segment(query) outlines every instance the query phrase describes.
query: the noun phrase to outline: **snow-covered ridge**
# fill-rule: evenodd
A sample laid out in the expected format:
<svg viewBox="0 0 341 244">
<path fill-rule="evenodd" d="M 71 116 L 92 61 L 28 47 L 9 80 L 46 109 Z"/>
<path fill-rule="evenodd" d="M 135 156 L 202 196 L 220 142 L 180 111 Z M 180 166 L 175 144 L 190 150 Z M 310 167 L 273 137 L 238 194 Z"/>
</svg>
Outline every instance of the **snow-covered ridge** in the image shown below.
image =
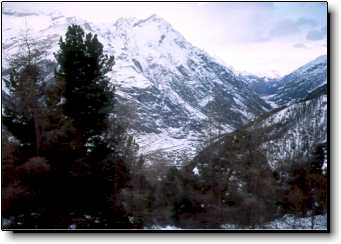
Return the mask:
<svg viewBox="0 0 341 244">
<path fill-rule="evenodd" d="M 293 72 L 293 74 L 300 74 L 308 72 L 319 72 L 324 70 L 323 67 L 324 66 L 326 65 L 327 61 L 327 55 L 321 55 L 308 63 L 302 66 Z M 314 67 L 318 66 L 318 68 L 314 68 Z"/>
<path fill-rule="evenodd" d="M 277 80 L 279 80 L 281 77 L 282 76 L 275 71 L 274 70 L 266 73 L 259 72 L 251 73 L 247 71 L 239 71 L 235 69 L 231 68 L 234 72 L 236 74 L 242 76 L 251 77 L 255 77 L 262 78 L 266 81 Z"/>
<path fill-rule="evenodd" d="M 291 73 L 285 76 L 274 84 L 274 96 L 271 97 L 271 101 L 276 103 L 281 106 L 291 104 L 296 102 L 307 96 L 311 91 L 317 88 L 323 84 L 327 82 L 327 55 L 322 55 Z"/>
<path fill-rule="evenodd" d="M 155 15 L 141 20 L 134 18 L 121 18 L 111 23 L 95 24 L 83 19 L 62 16 L 58 13 L 48 14 L 38 13 L 30 16 L 14 15 L 3 15 L 3 63 L 6 68 L 6 58 L 14 54 L 19 48 L 21 34 L 28 30 L 29 35 L 47 50 L 47 59 L 54 61 L 53 53 L 57 51 L 59 38 L 64 34 L 68 26 L 72 24 L 80 24 L 86 32 L 95 32 L 105 48 L 105 52 L 115 57 L 115 64 L 109 76 L 116 87 L 116 93 L 120 101 L 128 102 L 135 108 L 137 117 L 132 129 L 140 143 L 141 153 L 151 153 L 164 149 L 169 155 L 174 151 L 175 156 L 180 149 L 193 155 L 198 140 L 204 135 L 209 126 L 213 126 L 222 133 L 232 131 L 264 112 L 271 109 L 241 78 L 215 58 L 190 43 L 166 21 Z"/>
<path fill-rule="evenodd" d="M 283 108 L 251 127 L 252 130 L 259 128 L 271 128 L 271 131 L 267 134 L 268 139 L 262 144 L 262 147 L 265 151 L 267 156 L 268 162 L 272 168 L 278 167 L 280 162 L 284 162 L 286 160 L 294 161 L 296 159 L 306 159 L 311 154 L 315 144 L 316 145 L 327 141 L 327 95 L 322 95 L 315 98 L 290 105 L 290 106 Z"/>
</svg>

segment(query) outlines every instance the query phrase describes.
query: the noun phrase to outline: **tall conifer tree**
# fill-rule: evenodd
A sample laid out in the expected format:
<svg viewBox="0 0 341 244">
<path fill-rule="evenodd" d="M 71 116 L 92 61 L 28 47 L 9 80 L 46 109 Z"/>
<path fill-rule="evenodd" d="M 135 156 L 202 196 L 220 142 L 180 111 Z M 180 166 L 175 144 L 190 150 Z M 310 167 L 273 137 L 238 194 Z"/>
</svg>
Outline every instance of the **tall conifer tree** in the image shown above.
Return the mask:
<svg viewBox="0 0 341 244">
<path fill-rule="evenodd" d="M 80 142 L 84 144 L 98 136 L 107 128 L 106 124 L 108 116 L 112 110 L 113 106 L 113 89 L 110 85 L 109 81 L 105 75 L 112 67 L 114 63 L 114 58 L 103 53 L 103 45 L 98 41 L 97 36 L 90 33 L 86 35 L 80 26 L 76 25 L 69 26 L 65 38 L 65 42 L 61 37 L 60 42 L 60 50 L 56 56 L 59 66 L 57 71 L 57 75 L 64 80 L 65 84 L 64 99 L 65 97 L 64 110 L 65 114 L 72 119 L 75 127 L 80 133 Z"/>
</svg>

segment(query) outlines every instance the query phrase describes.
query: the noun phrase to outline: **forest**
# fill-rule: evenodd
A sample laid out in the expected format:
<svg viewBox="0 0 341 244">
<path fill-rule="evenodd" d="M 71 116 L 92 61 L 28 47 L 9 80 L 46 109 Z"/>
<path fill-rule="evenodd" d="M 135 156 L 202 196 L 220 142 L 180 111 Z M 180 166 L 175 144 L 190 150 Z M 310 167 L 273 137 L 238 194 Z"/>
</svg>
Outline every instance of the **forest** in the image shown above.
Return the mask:
<svg viewBox="0 0 341 244">
<path fill-rule="evenodd" d="M 115 58 L 106 54 L 96 34 L 87 33 L 78 25 L 70 25 L 67 30 L 64 38 L 60 38 L 58 50 L 55 55 L 54 77 L 48 77 L 50 64 L 44 59 L 44 49 L 26 36 L 22 38 L 22 49 L 11 58 L 10 69 L 2 72 L 8 92 L 2 96 L 2 229 L 140 229 L 171 225 L 183 229 L 220 229 L 224 225 L 232 225 L 237 229 L 250 229 L 261 228 L 265 224 L 288 214 L 301 217 L 309 217 L 314 229 L 314 217 L 326 213 L 328 205 L 327 198 L 328 178 L 322 167 L 326 144 L 316 145 L 308 159 L 285 162 L 275 170 L 268 165 L 265 153 L 259 148 L 266 131 L 261 129 L 250 131 L 242 128 L 218 139 L 205 144 L 197 156 L 190 160 L 184 158 L 181 167 L 161 162 L 151 165 L 147 164 L 144 156 L 138 153 L 139 147 L 129 130 L 131 116 L 128 105 L 117 100 L 114 87 L 107 75 L 115 64 Z"/>
</svg>

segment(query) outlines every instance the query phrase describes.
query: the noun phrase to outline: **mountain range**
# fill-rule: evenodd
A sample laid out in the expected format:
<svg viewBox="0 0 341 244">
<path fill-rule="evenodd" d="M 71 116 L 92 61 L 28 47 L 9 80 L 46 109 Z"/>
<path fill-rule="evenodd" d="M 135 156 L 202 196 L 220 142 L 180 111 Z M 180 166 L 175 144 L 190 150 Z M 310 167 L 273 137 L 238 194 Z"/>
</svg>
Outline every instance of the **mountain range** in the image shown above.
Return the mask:
<svg viewBox="0 0 341 244">
<path fill-rule="evenodd" d="M 306 147 L 326 141 L 327 111 L 326 85 L 327 81 L 327 56 L 321 56 L 281 78 L 260 77 L 250 74 L 237 73 L 203 50 L 194 46 L 180 33 L 161 17 L 154 15 L 142 20 L 134 18 L 121 18 L 112 23 L 96 24 L 74 17 L 67 17 L 60 14 L 24 13 L 3 11 L 3 72 L 8 66 L 8 59 L 19 50 L 21 37 L 28 34 L 46 53 L 44 58 L 46 65 L 47 81 L 52 80 L 55 63 L 54 53 L 58 50 L 58 41 L 70 24 L 79 24 L 88 32 L 95 32 L 104 46 L 105 52 L 115 57 L 115 64 L 109 76 L 116 89 L 117 98 L 120 103 L 129 105 L 129 111 L 134 113 L 130 119 L 131 131 L 140 147 L 140 151 L 151 163 L 160 157 L 171 163 L 180 163 L 182 155 L 191 158 L 195 156 L 202 141 L 213 133 L 216 137 L 242 129 L 255 130 L 267 128 L 266 137 L 260 146 L 265 147 L 270 165 L 275 168 L 278 162 L 297 156 L 298 152 L 308 153 Z"/>
</svg>

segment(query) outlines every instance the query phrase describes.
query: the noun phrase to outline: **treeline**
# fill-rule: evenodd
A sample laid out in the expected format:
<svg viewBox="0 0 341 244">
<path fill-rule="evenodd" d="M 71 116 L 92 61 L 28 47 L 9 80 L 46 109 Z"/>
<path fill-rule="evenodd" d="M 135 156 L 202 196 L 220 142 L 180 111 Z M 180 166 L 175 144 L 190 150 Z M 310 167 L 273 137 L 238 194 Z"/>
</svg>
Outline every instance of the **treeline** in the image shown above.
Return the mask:
<svg viewBox="0 0 341 244">
<path fill-rule="evenodd" d="M 53 81 L 48 77 L 41 49 L 25 37 L 21 51 L 11 60 L 6 83 L 7 92 L 3 93 L 2 132 L 2 204 L 3 227 L 23 229 L 39 228 L 76 229 L 125 229 L 172 225 L 184 228 L 220 228 L 224 224 L 231 224 L 240 228 L 254 228 L 285 214 L 293 214 L 297 216 L 313 216 L 325 213 L 327 206 L 327 178 L 322 168 L 325 157 L 325 145 L 318 145 L 309 160 L 284 163 L 282 168 L 271 169 L 260 146 L 264 131 L 250 132 L 243 130 L 224 136 L 224 140 L 212 142 L 193 160 L 183 162 L 183 167 L 179 168 L 160 162 L 151 166 L 146 164 L 144 158 L 137 155 L 138 146 L 128 132 L 130 111 L 116 100 L 114 88 L 106 75 L 114 64 L 114 58 L 103 53 L 103 46 L 92 33 L 85 34 L 80 26 L 73 25 L 68 28 L 64 39 L 60 39 L 58 51 L 55 55 L 57 65 Z"/>
<path fill-rule="evenodd" d="M 173 182 L 179 182 L 178 187 L 183 189 L 183 193 L 175 202 L 174 207 L 176 225 L 186 228 L 196 227 L 201 228 L 218 228 L 226 224 L 239 228 L 260 228 L 264 225 L 287 214 L 299 217 L 311 217 L 311 225 L 313 229 L 316 215 L 326 214 L 327 208 L 327 202 L 328 180 L 325 165 L 327 149 L 325 144 L 315 145 L 312 154 L 305 159 L 295 159 L 282 162 L 280 167 L 273 169 L 268 164 L 264 150 L 260 147 L 266 134 L 265 128 L 252 131 L 240 129 L 209 145 L 181 170 L 177 171 L 177 180 Z"/>
<path fill-rule="evenodd" d="M 325 144 L 316 145 L 313 153 L 307 159 L 282 162 L 282 166 L 275 169 L 270 168 L 264 152 L 260 147 L 265 131 L 260 130 L 256 131 L 239 130 L 224 137 L 224 139 L 212 143 L 207 147 L 192 160 L 183 163 L 183 168 L 171 167 L 166 168 L 159 164 L 153 173 L 147 170 L 144 175 L 151 185 L 145 188 L 139 188 L 137 184 L 134 189 L 143 193 L 150 198 L 142 208 L 140 217 L 146 226 L 159 226 L 172 225 L 186 229 L 216 229 L 227 225 L 233 228 L 261 228 L 273 220 L 278 219 L 288 214 L 298 217 L 309 217 L 311 221 L 311 228 L 316 227 L 315 216 L 326 214 L 328 205 L 327 200 L 328 181 L 325 167 L 326 153 L 327 148 Z"/>
</svg>

